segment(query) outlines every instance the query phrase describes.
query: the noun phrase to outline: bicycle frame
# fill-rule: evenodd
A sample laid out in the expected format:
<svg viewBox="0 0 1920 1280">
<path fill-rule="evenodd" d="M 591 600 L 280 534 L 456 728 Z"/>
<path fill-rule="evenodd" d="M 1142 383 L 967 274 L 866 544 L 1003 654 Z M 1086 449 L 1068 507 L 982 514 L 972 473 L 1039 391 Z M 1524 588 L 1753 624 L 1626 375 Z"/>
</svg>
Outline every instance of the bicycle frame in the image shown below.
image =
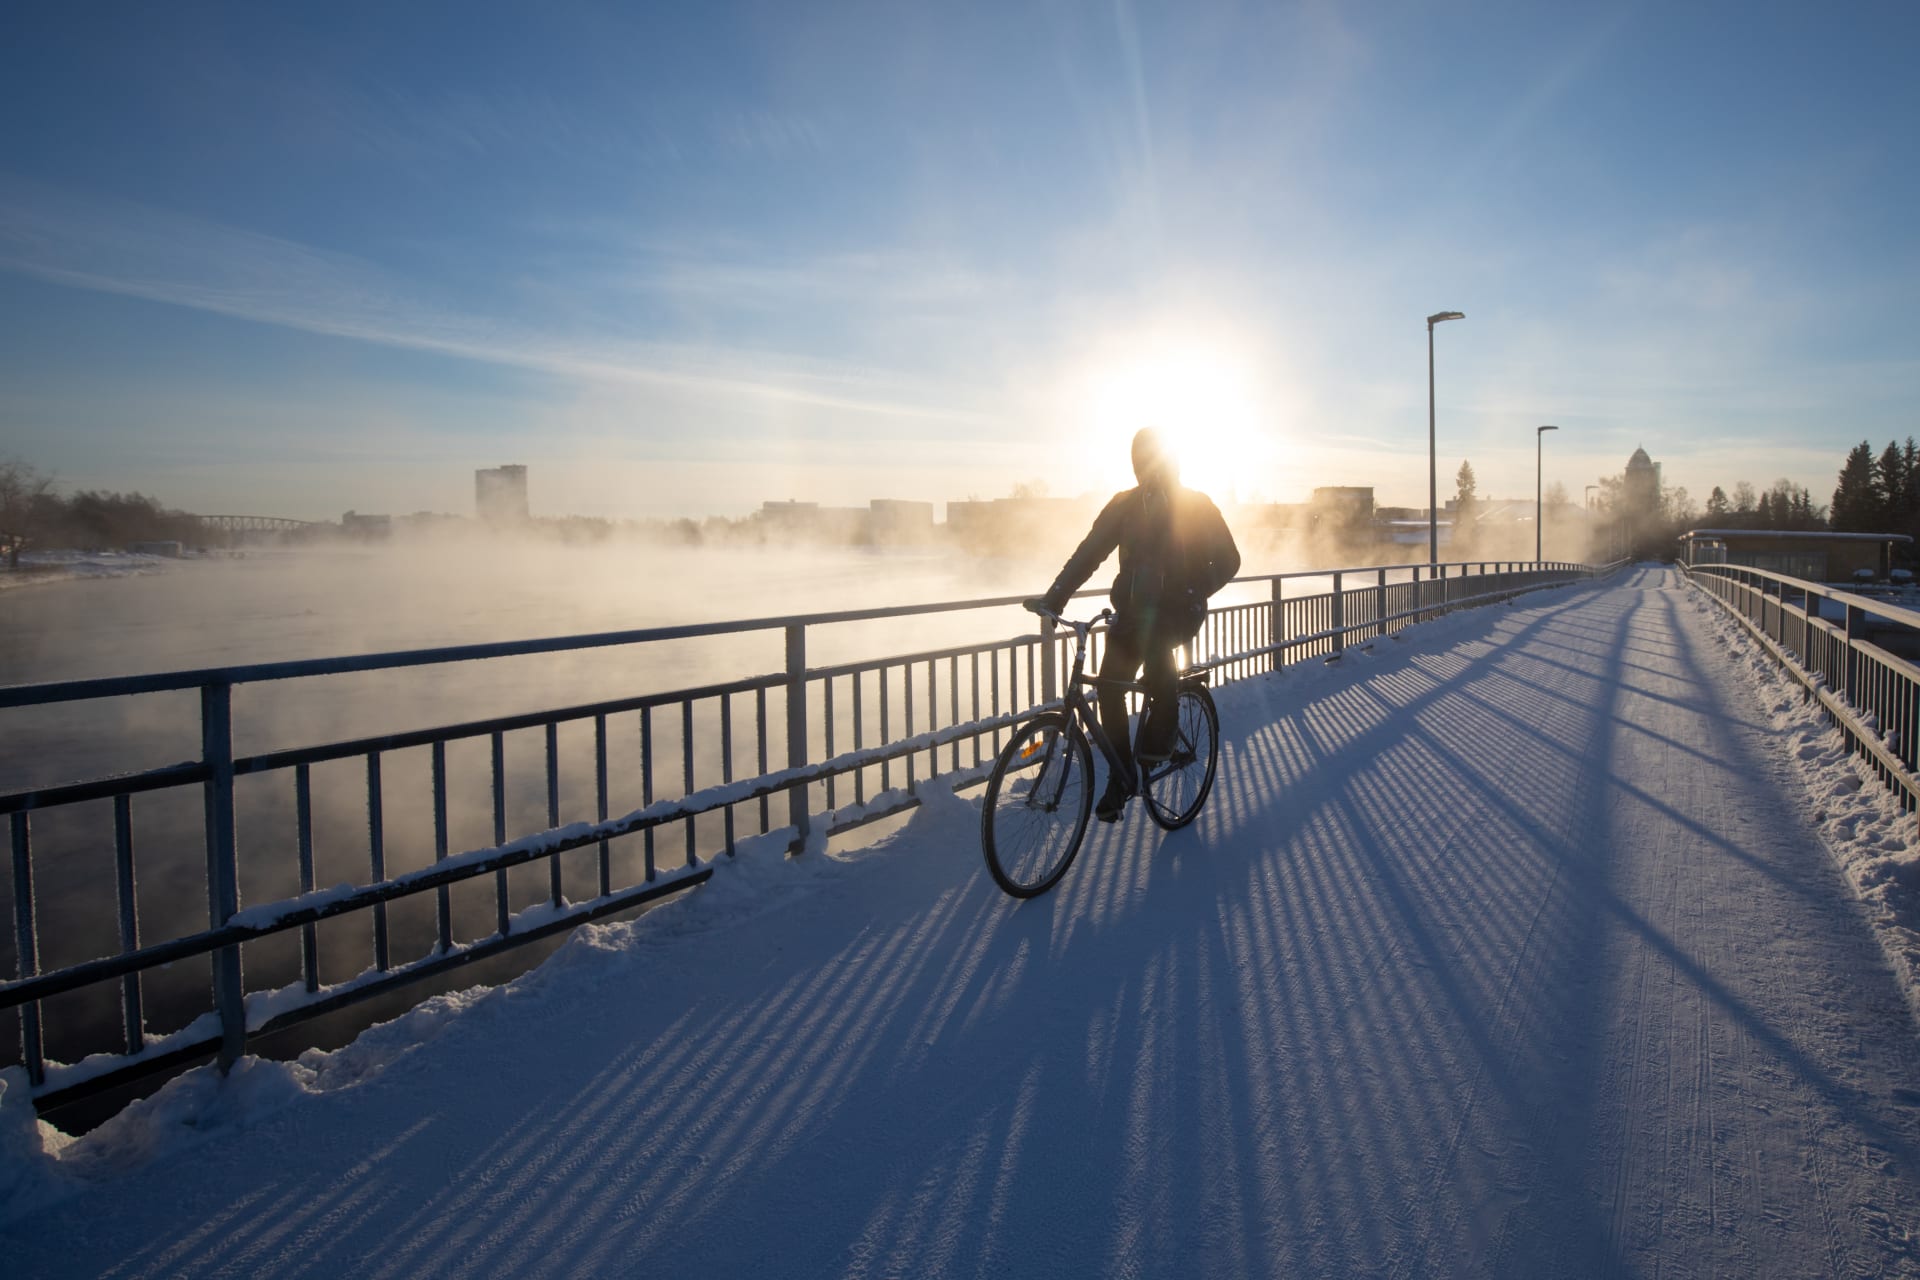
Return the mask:
<svg viewBox="0 0 1920 1280">
<path fill-rule="evenodd" d="M 1123 772 L 1120 749 L 1104 727 L 1095 702 L 1085 688 L 1146 693 L 1135 679 L 1089 678 L 1085 673 L 1093 630 L 1113 616 L 1110 609 L 1085 622 L 1069 621 L 1036 601 L 1026 607 L 1075 633 L 1075 648 L 1064 693 L 1021 723 L 995 758 L 982 808 L 982 842 L 988 870 L 1003 891 L 1017 898 L 1031 898 L 1056 884 L 1080 849 L 1092 811 L 1093 747 L 1109 765 L 1109 791 L 1100 818 L 1113 822 L 1119 815 L 1112 802 L 1120 795 L 1142 797 L 1154 822 L 1169 832 L 1194 821 L 1212 785 L 1218 757 L 1218 722 L 1203 670 L 1180 670 L 1176 733 L 1164 757 L 1146 765 L 1136 759 Z M 1186 723 L 1189 704 L 1195 719 Z"/>
<path fill-rule="evenodd" d="M 1145 686 L 1136 680 L 1122 680 L 1085 675 L 1085 667 L 1092 633 L 1095 627 L 1111 618 L 1114 612 L 1109 607 L 1085 623 L 1077 623 L 1054 614 L 1056 622 L 1074 631 L 1076 640 L 1070 675 L 1062 698 L 1063 708 L 1072 716 L 1089 742 L 1105 759 L 1111 776 L 1120 776 L 1121 766 L 1118 751 L 1104 730 L 1097 708 L 1085 692 L 1086 688 L 1113 688 L 1146 696 Z M 1146 781 L 1134 760 L 1130 782 L 1137 791 Z M 1183 681 L 1197 674 L 1189 669 L 1178 673 L 1178 680 Z"/>
</svg>

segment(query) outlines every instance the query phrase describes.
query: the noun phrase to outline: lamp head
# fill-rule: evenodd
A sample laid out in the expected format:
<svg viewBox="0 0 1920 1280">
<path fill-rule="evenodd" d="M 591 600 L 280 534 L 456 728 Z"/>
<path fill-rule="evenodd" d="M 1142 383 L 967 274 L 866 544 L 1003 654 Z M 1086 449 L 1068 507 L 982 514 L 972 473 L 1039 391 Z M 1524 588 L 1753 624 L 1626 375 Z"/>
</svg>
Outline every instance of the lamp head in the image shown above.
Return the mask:
<svg viewBox="0 0 1920 1280">
<path fill-rule="evenodd" d="M 1427 321 L 1429 327 L 1437 323 L 1465 318 L 1463 313 L 1455 311 L 1444 311 L 1428 316 Z"/>
<path fill-rule="evenodd" d="M 1546 431 L 1560 429 L 1555 425 L 1542 425 L 1537 428 L 1537 435 Z"/>
</svg>

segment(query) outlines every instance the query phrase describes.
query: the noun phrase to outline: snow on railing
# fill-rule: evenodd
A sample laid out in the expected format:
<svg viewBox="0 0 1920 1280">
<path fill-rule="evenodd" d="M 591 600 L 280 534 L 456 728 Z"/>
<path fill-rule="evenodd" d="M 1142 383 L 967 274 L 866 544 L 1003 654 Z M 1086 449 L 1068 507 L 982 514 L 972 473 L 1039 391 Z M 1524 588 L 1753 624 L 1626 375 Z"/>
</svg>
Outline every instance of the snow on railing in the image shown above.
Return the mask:
<svg viewBox="0 0 1920 1280">
<path fill-rule="evenodd" d="M 1057 697 L 1066 640 L 1047 624 L 1010 638 L 833 665 L 808 665 L 808 635 L 817 628 L 976 610 L 1012 614 L 1015 597 L 0 688 L 0 711 L 175 691 L 199 693 L 201 757 L 155 769 L 0 795 L 11 836 L 12 979 L 0 982 L 0 1008 L 17 1010 L 19 1055 L 43 1112 L 214 1052 L 228 1066 L 258 1037 L 703 883 L 747 839 L 778 842 L 791 851 L 919 804 L 923 785 L 962 789 L 983 780 L 1006 729 Z M 232 693 L 246 684 L 745 634 L 774 631 L 784 637 L 785 670 L 666 692 L 239 757 L 233 753 Z M 1322 657 L 1446 612 L 1593 575 L 1581 564 L 1507 562 L 1355 569 L 1237 579 L 1269 598 L 1216 606 L 1188 651 L 1222 683 Z M 242 905 L 238 831 L 285 813 L 236 778 L 291 779 L 297 893 Z M 315 767 L 359 769 L 365 842 L 357 870 L 338 844 L 316 853 Z M 141 859 L 147 883 L 136 885 L 134 809 L 197 791 L 205 821 L 193 840 L 161 839 Z M 395 825 L 386 762 L 424 752 L 430 767 L 431 861 L 424 861 L 426 832 Z M 561 779 L 560 727 L 575 724 L 593 728 L 591 815 L 564 822 Z M 455 782 L 491 793 L 493 840 L 457 853 L 450 849 L 449 794 Z M 40 936 L 72 937 L 78 921 L 114 920 L 118 946 L 79 962 L 40 970 Z M 113 874 L 69 883 L 55 902 L 36 897 L 35 869 L 111 842 Z M 637 722 L 639 759 L 627 777 L 641 804 L 613 815 L 609 736 L 614 720 Z M 159 914 L 171 920 L 203 892 L 207 927 L 154 940 L 142 937 L 139 903 L 172 892 Z M 509 792 L 544 783 L 545 825 L 509 838 Z M 543 767 L 510 773 L 504 743 L 531 733 L 544 741 Z M 162 969 L 205 955 L 212 972 L 197 1001 Z M 449 745 L 486 742 L 491 767 L 450 778 Z M 685 835 L 681 866 L 665 868 L 656 837 L 677 825 Z M 432 899 L 432 922 L 388 917 L 412 899 Z M 271 854 L 271 843 L 250 839 L 248 873 Z M 60 1034 L 72 1066 L 46 1052 L 49 1029 Z M 342 922 L 359 925 L 360 948 L 340 949 Z M 61 817 L 50 840 L 35 832 L 34 814 Z M 536 863 L 547 869 L 539 885 L 509 873 Z M 406 944 L 431 943 L 415 960 L 394 956 Z M 390 874 L 389 854 L 423 864 Z M 563 856 L 578 850 L 594 855 L 585 869 Z M 771 804 L 784 795 L 785 821 L 775 826 Z M 471 894 L 491 880 L 491 909 Z M 149 1016 L 178 1030 L 149 1032 Z"/>
<path fill-rule="evenodd" d="M 1920 668 L 1920 613 L 1892 602 L 1772 572 L 1728 564 L 1681 565 L 1694 584 L 1724 606 L 1839 729 L 1850 753 L 1861 756 L 1908 813 L 1920 808 Z"/>
</svg>

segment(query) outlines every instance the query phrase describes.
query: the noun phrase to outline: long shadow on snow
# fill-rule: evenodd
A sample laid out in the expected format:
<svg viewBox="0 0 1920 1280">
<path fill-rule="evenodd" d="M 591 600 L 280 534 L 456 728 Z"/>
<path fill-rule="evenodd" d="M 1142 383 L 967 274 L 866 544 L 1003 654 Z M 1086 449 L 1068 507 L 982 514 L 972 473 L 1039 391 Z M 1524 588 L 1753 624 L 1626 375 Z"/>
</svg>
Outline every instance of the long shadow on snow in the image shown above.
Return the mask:
<svg viewBox="0 0 1920 1280">
<path fill-rule="evenodd" d="M 389 1116 L 394 1141 L 381 1153 L 342 1152 L 330 1191 L 284 1180 L 250 1192 L 245 1214 L 226 1206 L 130 1261 L 129 1273 L 258 1265 L 282 1273 L 549 1273 L 968 1275 L 1304 1274 L 1618 1271 L 1626 1266 L 1589 1188 L 1580 1137 L 1593 1112 L 1599 1055 L 1582 1054 L 1604 997 L 1588 965 L 1606 920 L 1621 910 L 1584 835 L 1608 825 L 1611 706 L 1637 605 L 1593 589 L 1566 599 L 1619 639 L 1606 677 L 1559 671 L 1550 690 L 1587 745 L 1576 757 L 1517 729 L 1541 669 L 1523 647 L 1552 640 L 1566 607 L 1532 617 L 1488 610 L 1485 653 L 1529 669 L 1488 689 L 1484 666 L 1427 653 L 1318 694 L 1289 719 L 1248 725 L 1243 716 L 1285 692 L 1285 679 L 1227 690 L 1226 749 L 1218 793 L 1191 834 L 1162 839 L 1139 815 L 1095 835 L 1068 880 L 1049 898 L 1016 907 L 991 888 L 963 825 L 932 823 L 782 915 L 643 951 L 603 981 L 632 985 L 604 1067 L 583 1078 L 533 1044 L 511 1070 L 526 1102 L 494 1132 L 476 1128 L 451 1096 L 444 1114 Z M 675 975 L 722 975 L 729 999 L 676 998 Z M 448 1181 L 436 1190 L 409 1184 L 419 1149 L 435 1152 Z M 1756 1036 L 1772 1035 L 1752 1010 L 1735 1008 Z"/>
</svg>

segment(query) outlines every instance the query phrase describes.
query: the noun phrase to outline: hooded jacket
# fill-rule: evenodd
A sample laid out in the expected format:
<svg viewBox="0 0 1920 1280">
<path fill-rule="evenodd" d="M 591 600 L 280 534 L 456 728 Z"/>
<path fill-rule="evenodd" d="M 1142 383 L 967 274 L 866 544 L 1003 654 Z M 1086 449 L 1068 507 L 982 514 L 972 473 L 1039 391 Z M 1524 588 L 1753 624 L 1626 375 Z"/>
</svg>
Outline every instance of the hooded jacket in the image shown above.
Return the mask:
<svg viewBox="0 0 1920 1280">
<path fill-rule="evenodd" d="M 1111 553 L 1119 552 L 1119 569 L 1110 594 L 1120 624 L 1143 635 L 1170 636 L 1174 643 L 1194 635 L 1206 615 L 1206 600 L 1237 573 L 1241 557 L 1217 506 L 1205 494 L 1174 482 L 1140 486 L 1117 493 L 1105 506 L 1045 597 L 1057 610 Z"/>
</svg>

